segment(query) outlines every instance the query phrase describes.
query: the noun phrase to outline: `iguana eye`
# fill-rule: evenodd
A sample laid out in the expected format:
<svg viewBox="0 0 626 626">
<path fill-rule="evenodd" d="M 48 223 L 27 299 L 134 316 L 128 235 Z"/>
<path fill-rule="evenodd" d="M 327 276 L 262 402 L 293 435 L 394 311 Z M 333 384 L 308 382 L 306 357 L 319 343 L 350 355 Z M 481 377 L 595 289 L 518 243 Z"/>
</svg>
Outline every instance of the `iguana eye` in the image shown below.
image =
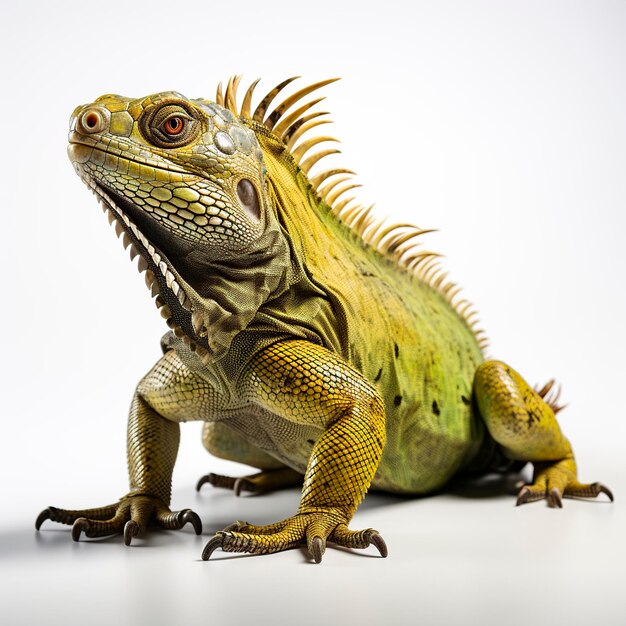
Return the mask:
<svg viewBox="0 0 626 626">
<path fill-rule="evenodd" d="M 237 186 L 237 194 L 240 202 L 245 211 L 255 219 L 258 220 L 260 217 L 260 211 L 258 195 L 255 187 L 249 179 L 241 179 Z"/>
<path fill-rule="evenodd" d="M 175 148 L 189 144 L 198 136 L 201 126 L 201 116 L 192 106 L 177 102 L 165 102 L 160 105 L 147 109 L 139 121 L 139 126 L 144 137 L 156 146 L 167 148 Z"/>
<path fill-rule="evenodd" d="M 174 115 L 166 120 L 163 125 L 164 130 L 167 134 L 175 136 L 181 134 L 184 128 L 185 122 L 183 118 L 177 115 Z"/>
</svg>

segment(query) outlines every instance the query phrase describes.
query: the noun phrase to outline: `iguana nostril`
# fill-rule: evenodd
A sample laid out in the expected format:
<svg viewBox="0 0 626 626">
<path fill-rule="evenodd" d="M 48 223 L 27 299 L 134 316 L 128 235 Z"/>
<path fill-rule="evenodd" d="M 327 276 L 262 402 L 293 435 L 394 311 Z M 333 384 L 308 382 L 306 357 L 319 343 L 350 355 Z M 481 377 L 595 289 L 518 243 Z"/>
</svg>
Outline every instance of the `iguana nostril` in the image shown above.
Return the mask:
<svg viewBox="0 0 626 626">
<path fill-rule="evenodd" d="M 109 115 L 106 115 L 105 110 L 100 108 L 88 108 L 79 115 L 78 122 L 78 128 L 80 132 L 87 134 L 100 133 L 106 130 L 108 125 Z"/>
<path fill-rule="evenodd" d="M 86 126 L 91 129 L 96 127 L 100 120 L 99 116 L 95 113 L 93 112 L 89 112 L 85 117 L 84 121 Z"/>
</svg>

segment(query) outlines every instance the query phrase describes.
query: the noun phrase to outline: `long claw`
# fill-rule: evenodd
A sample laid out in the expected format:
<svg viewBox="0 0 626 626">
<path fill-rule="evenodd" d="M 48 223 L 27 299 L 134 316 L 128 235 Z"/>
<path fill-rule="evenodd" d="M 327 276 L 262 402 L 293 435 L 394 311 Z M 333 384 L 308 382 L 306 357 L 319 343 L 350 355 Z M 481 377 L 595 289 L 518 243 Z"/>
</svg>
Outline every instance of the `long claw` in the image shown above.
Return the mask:
<svg viewBox="0 0 626 626">
<path fill-rule="evenodd" d="M 35 527 L 38 531 L 41 527 L 42 523 L 46 520 L 51 518 L 51 512 L 50 508 L 45 509 L 39 513 L 35 522 Z"/>
<path fill-rule="evenodd" d="M 385 542 L 381 535 L 377 532 L 374 532 L 369 538 L 370 542 L 377 548 L 382 558 L 386 558 L 388 555 L 388 550 Z"/>
<path fill-rule="evenodd" d="M 199 517 L 195 512 L 190 509 L 184 509 L 179 512 L 178 517 L 178 521 L 181 528 L 189 522 L 193 527 L 196 535 L 200 535 L 202 532 L 202 523 Z"/>
<path fill-rule="evenodd" d="M 201 488 L 204 484 L 208 483 L 216 487 L 224 488 L 229 489 L 233 489 L 236 479 L 232 477 L 219 475 L 220 474 L 209 473 L 199 479 L 196 486 L 196 490 L 199 492 Z"/>
<path fill-rule="evenodd" d="M 208 482 L 210 482 L 209 475 L 203 475 L 198 481 L 196 485 L 196 491 L 200 493 L 202 486 Z"/>
<path fill-rule="evenodd" d="M 124 542 L 127 547 L 131 545 L 132 538 L 138 536 L 140 529 L 139 524 L 134 520 L 129 520 L 124 527 Z"/>
<path fill-rule="evenodd" d="M 202 560 L 207 561 L 216 549 L 223 546 L 224 540 L 224 534 L 218 534 L 210 540 L 205 546 L 202 553 Z"/>
<path fill-rule="evenodd" d="M 609 488 L 604 485 L 600 483 L 595 483 L 594 485 L 595 487 L 598 491 L 598 496 L 600 492 L 601 493 L 604 493 L 609 499 L 612 503 L 614 501 L 614 497 L 612 492 Z"/>
<path fill-rule="evenodd" d="M 560 491 L 556 488 L 552 488 L 548 496 L 548 502 L 549 506 L 557 508 L 563 508 L 563 505 Z"/>
<path fill-rule="evenodd" d="M 516 506 L 519 506 L 528 502 L 531 493 L 530 489 L 526 486 L 519 491 L 516 503 Z"/>
<path fill-rule="evenodd" d="M 71 533 L 73 541 L 78 542 L 80 538 L 82 532 L 87 533 L 91 527 L 89 520 L 85 518 L 79 518 L 73 523 Z"/>
<path fill-rule="evenodd" d="M 322 557 L 325 551 L 325 547 L 323 539 L 319 536 L 315 536 L 311 542 L 311 545 L 309 549 L 314 558 L 315 562 L 318 564 L 322 561 Z"/>
</svg>

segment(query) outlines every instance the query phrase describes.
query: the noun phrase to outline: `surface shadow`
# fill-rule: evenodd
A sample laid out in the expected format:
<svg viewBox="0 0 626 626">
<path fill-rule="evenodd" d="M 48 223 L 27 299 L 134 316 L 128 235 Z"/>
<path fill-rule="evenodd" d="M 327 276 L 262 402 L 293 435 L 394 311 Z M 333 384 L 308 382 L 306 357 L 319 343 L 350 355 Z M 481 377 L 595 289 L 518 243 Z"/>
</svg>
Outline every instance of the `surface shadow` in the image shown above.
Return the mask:
<svg viewBox="0 0 626 626">
<path fill-rule="evenodd" d="M 238 497 L 231 493 L 215 491 L 213 497 L 208 497 L 201 506 L 204 524 L 204 534 L 209 534 L 226 526 L 242 516 L 250 518 L 245 520 L 258 524 L 270 523 L 292 516 L 299 502 L 300 490 L 295 487 L 265 494 L 247 495 Z M 374 490 L 369 491 L 359 507 L 359 511 L 372 510 L 393 505 L 445 495 L 470 499 L 480 499 L 516 496 L 520 487 L 531 478 L 523 471 L 519 473 L 493 473 L 480 476 L 461 476 L 453 478 L 444 488 L 432 493 L 421 495 L 396 494 Z"/>
<path fill-rule="evenodd" d="M 459 476 L 455 477 L 441 489 L 428 494 L 416 495 L 393 494 L 385 492 L 372 490 L 367 495 L 363 503 L 359 506 L 359 510 L 373 509 L 378 507 L 418 500 L 426 500 L 444 495 L 470 499 L 476 499 L 497 498 L 507 496 L 516 496 L 521 486 L 530 480 L 530 476 L 526 476 L 524 471 L 517 473 L 513 472 L 507 473 L 493 473 L 477 476 Z"/>
<path fill-rule="evenodd" d="M 474 499 L 493 498 L 508 496 L 516 496 L 519 490 L 527 481 L 527 477 L 522 473 L 492 473 L 476 477 L 457 477 L 452 480 L 441 493 L 447 494 L 462 498 Z"/>
</svg>

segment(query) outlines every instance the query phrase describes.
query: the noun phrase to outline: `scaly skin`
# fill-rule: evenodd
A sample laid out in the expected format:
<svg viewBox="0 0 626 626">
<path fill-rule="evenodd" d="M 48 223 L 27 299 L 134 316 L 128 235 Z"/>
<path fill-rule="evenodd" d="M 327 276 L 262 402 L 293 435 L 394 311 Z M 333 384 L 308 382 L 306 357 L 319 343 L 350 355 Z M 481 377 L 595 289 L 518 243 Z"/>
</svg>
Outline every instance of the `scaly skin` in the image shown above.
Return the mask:
<svg viewBox="0 0 626 626">
<path fill-rule="evenodd" d="M 365 209 L 338 200 L 347 190 L 345 170 L 333 170 L 308 179 L 307 173 L 316 157 L 304 156 L 315 142 L 297 141 L 302 132 L 319 123 L 306 105 L 290 113 L 297 100 L 325 82 L 303 90 L 266 115 L 271 100 L 290 80 L 277 87 L 250 114 L 250 90 L 238 110 L 235 78 L 215 103 L 168 92 L 136 100 L 110 95 L 76 109 L 71 121 L 69 155 L 78 174 L 99 198 L 134 257 L 173 333 L 163 338 L 164 355 L 138 386 L 128 420 L 129 493 L 117 504 L 86 511 L 47 509 L 38 518 L 74 524 L 73 538 L 123 532 L 127 545 L 152 523 L 176 529 L 189 522 L 200 532 L 200 521 L 192 511 L 170 512 L 171 479 L 177 453 L 180 421 L 204 420 L 204 445 L 215 455 L 256 466 L 263 472 L 237 480 L 210 474 L 199 482 L 260 492 L 303 481 L 302 500 L 294 516 L 267 527 L 238 522 L 211 538 L 202 555 L 207 560 L 216 548 L 263 554 L 305 543 L 317 563 L 328 541 L 355 549 L 374 545 L 386 557 L 385 543 L 376 530 L 352 531 L 347 527 L 369 486 L 397 493 L 424 494 L 441 488 L 455 473 L 489 469 L 497 448 L 510 459 L 535 462 L 535 482 L 521 491 L 518 503 L 546 497 L 559 507 L 562 495 L 590 497 L 610 491 L 598 484 L 579 484 L 573 454 L 554 417 L 553 406 L 504 363 L 483 360 L 480 338 L 465 304 L 454 299 L 456 290 L 433 264 L 435 254 L 414 249 L 410 241 L 422 232 L 412 226 L 375 224 Z"/>
</svg>

